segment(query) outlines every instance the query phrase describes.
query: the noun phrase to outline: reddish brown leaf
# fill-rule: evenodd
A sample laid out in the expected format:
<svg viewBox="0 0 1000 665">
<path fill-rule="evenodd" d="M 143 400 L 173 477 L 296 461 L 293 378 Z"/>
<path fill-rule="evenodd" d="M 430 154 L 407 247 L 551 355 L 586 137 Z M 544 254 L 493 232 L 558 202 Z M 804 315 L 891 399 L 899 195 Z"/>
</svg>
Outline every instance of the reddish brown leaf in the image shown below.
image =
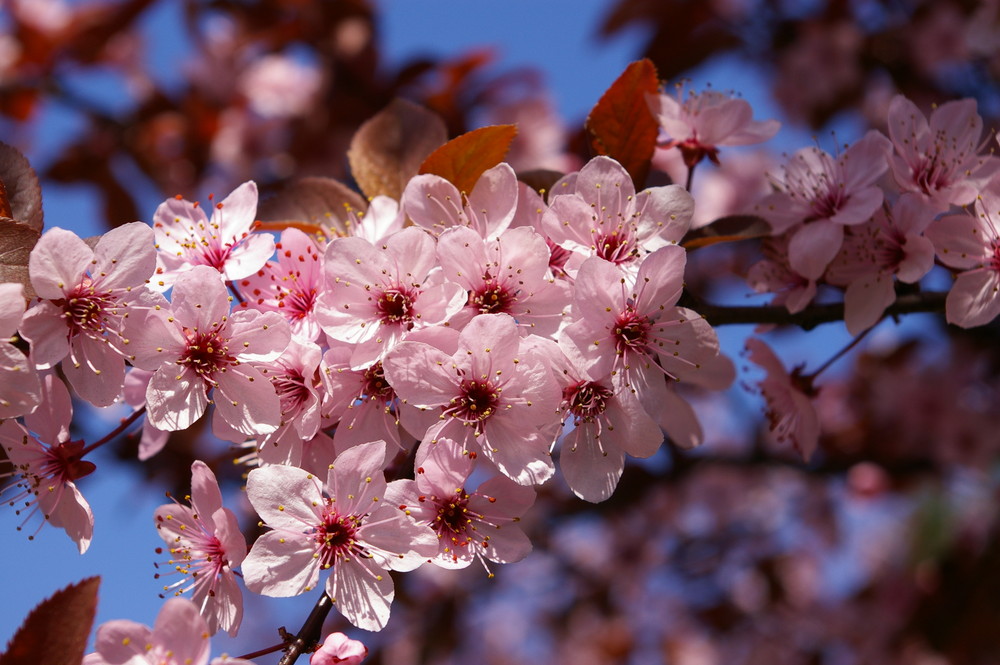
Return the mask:
<svg viewBox="0 0 1000 665">
<path fill-rule="evenodd" d="M 629 173 L 638 188 L 642 188 L 648 174 L 658 134 L 658 124 L 648 108 L 645 95 L 657 93 L 659 83 L 655 66 L 647 59 L 631 63 L 602 96 L 588 116 L 586 126 L 593 150 L 598 154 L 609 156 L 620 162 Z"/>
<path fill-rule="evenodd" d="M 9 643 L 6 652 L 0 655 L 0 665 L 62 665 L 80 663 L 85 655 L 85 650 L 96 612 L 99 577 L 91 577 L 60 590 L 34 608 Z"/>
<path fill-rule="evenodd" d="M 30 253 L 40 237 L 40 232 L 26 225 L 7 218 L 0 218 L 0 283 L 13 282 L 18 282 L 24 285 L 24 294 L 26 298 L 32 298 L 36 295 L 31 285 L 28 270 L 28 263 Z"/>
<path fill-rule="evenodd" d="M 347 210 L 364 211 L 367 207 L 365 200 L 357 193 L 333 178 L 317 177 L 307 177 L 290 184 L 275 196 L 263 201 L 258 209 L 261 230 L 280 231 L 291 226 L 309 233 L 334 234 L 346 234 Z"/>
<path fill-rule="evenodd" d="M 686 249 L 691 250 L 710 245 L 725 242 L 732 242 L 771 235 L 771 227 L 765 219 L 752 215 L 732 215 L 717 219 L 709 224 L 694 230 L 687 234 L 682 243 Z"/>
<path fill-rule="evenodd" d="M 436 114 L 422 107 L 402 99 L 396 99 L 386 108 L 364 123 L 354 135 L 347 155 L 354 178 L 366 196 L 386 195 L 399 200 L 407 181 L 416 174 L 424 160 L 437 148 L 447 141 L 447 131 L 443 120 Z"/>
<path fill-rule="evenodd" d="M 502 162 L 517 132 L 516 125 L 495 125 L 480 128 L 458 136 L 437 149 L 424 161 L 419 170 L 419 174 L 435 174 L 448 180 L 461 192 L 469 193 L 484 171 Z"/>
<path fill-rule="evenodd" d="M 11 218 L 41 233 L 43 226 L 41 191 L 37 176 L 26 158 L 13 146 L 0 142 L 0 180 L 3 186 L 2 192 L 5 196 L 6 206 L 0 203 L 0 217 Z"/>
</svg>

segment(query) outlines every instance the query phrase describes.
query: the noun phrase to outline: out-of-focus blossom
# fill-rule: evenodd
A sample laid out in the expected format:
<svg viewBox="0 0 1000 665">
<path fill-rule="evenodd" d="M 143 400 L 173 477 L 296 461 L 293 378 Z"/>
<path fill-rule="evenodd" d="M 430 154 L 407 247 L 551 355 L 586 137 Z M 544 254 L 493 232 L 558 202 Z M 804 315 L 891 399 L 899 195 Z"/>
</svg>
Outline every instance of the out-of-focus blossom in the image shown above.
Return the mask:
<svg viewBox="0 0 1000 665">
<path fill-rule="evenodd" d="M 891 102 L 888 113 L 888 129 L 895 151 L 890 160 L 893 176 L 902 189 L 919 194 L 929 204 L 940 210 L 946 210 L 950 204 L 964 205 L 972 202 L 981 188 L 1000 168 L 1000 158 L 982 153 L 985 141 L 981 141 L 983 122 L 978 114 L 975 98 L 946 102 L 932 111 L 929 121 L 911 101 L 899 94 Z"/>
<path fill-rule="evenodd" d="M 249 100 L 250 108 L 258 114 L 266 118 L 283 118 L 301 115 L 307 112 L 311 107 L 322 83 L 322 74 L 317 67 L 301 62 L 282 54 L 268 54 L 254 61 L 240 76 L 237 85 L 241 93 Z"/>
<path fill-rule="evenodd" d="M 683 85 L 678 85 L 676 98 L 666 94 L 646 95 L 647 105 L 669 138 L 664 147 L 679 149 L 688 168 L 692 168 L 706 157 L 718 165 L 719 146 L 749 145 L 763 142 L 773 137 L 781 127 L 777 120 L 754 121 L 750 103 L 729 94 L 709 89 L 699 93 L 689 90 L 685 98 Z"/>
<path fill-rule="evenodd" d="M 767 416 L 770 423 L 770 429 L 779 442 L 791 444 L 807 462 L 816 449 L 820 432 L 819 421 L 812 399 L 816 393 L 809 380 L 802 377 L 798 369 L 789 373 L 767 344 L 758 338 L 749 338 L 746 343 L 750 360 L 765 370 L 768 375 L 758 384 L 767 404 Z"/>
</svg>

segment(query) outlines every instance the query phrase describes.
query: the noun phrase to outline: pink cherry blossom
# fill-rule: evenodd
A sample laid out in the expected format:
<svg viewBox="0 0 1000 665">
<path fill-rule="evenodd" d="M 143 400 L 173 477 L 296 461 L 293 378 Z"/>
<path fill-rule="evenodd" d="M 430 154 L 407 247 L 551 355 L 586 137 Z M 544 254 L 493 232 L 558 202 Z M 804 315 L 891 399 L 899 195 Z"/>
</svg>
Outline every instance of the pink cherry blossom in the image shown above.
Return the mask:
<svg viewBox="0 0 1000 665">
<path fill-rule="evenodd" d="M 338 609 L 353 624 L 365 630 L 380 631 L 387 623 L 394 594 L 393 580 L 386 570 L 411 570 L 437 551 L 437 540 L 431 528 L 418 524 L 384 499 L 387 487 L 382 470 L 387 446 L 380 440 L 348 449 L 339 455 L 331 466 L 325 483 L 309 472 L 295 467 L 275 465 L 251 470 L 247 482 L 247 497 L 270 530 L 256 540 L 241 567 L 248 590 L 277 598 L 297 595 L 316 588 L 321 571 L 331 570 L 324 588 Z"/>
<path fill-rule="evenodd" d="M 959 272 L 946 300 L 946 317 L 948 322 L 965 328 L 983 325 L 993 320 L 1000 312 L 1000 179 L 994 179 L 976 199 L 974 213 L 946 216 L 931 224 L 925 233 L 934 245 L 938 260 Z"/>
<path fill-rule="evenodd" d="M 773 179 L 777 192 L 765 198 L 758 206 L 758 212 L 769 221 L 775 235 L 791 231 L 788 253 L 790 267 L 797 273 L 808 279 L 819 279 L 841 246 L 845 226 L 861 224 L 868 220 L 882 204 L 883 192 L 875 183 L 888 167 L 887 158 L 892 144 L 880 133 L 873 130 L 835 157 L 815 147 L 806 148 L 795 153 L 784 168 L 781 176 Z"/>
<path fill-rule="evenodd" d="M 442 267 L 445 278 L 453 280 L 469 292 L 464 314 L 465 321 L 478 314 L 493 313 L 510 313 L 525 329 L 540 335 L 550 335 L 555 333 L 561 322 L 563 311 L 570 299 L 566 282 L 558 282 L 548 276 L 550 253 L 544 237 L 528 227 L 509 228 L 495 240 L 485 240 L 469 228 L 457 227 L 441 233 L 437 246 L 438 260 Z"/>
<path fill-rule="evenodd" d="M 522 485 L 541 484 L 553 474 L 554 467 L 549 455 L 550 437 L 541 430 L 551 421 L 559 401 L 559 392 L 551 376 L 547 360 L 527 347 L 523 348 L 517 324 L 508 314 L 483 314 L 472 319 L 459 335 L 457 352 L 450 355 L 428 343 L 408 341 L 401 344 L 383 361 L 386 376 L 400 398 L 417 407 L 439 411 L 439 420 L 424 433 L 422 447 L 444 437 L 454 439 L 466 450 L 479 450 L 507 476 Z"/>
<path fill-rule="evenodd" d="M 896 153 L 890 159 L 891 170 L 896 181 L 903 190 L 918 193 L 929 204 L 940 210 L 945 209 L 951 204 L 963 205 L 973 202 L 978 191 L 1000 168 L 1000 159 L 994 156 L 982 154 L 985 141 L 981 141 L 983 125 L 982 118 L 978 115 L 976 100 L 972 98 L 947 102 L 932 111 L 929 121 L 910 100 L 900 94 L 893 98 L 888 110 L 888 132 Z"/>
<path fill-rule="evenodd" d="M 628 172 L 617 162 L 609 157 L 599 156 L 588 162 L 580 171 L 557 182 L 550 194 L 550 207 L 553 214 L 542 219 L 546 234 L 557 245 L 586 257 L 596 256 L 613 263 L 633 274 L 645 255 L 662 247 L 678 243 L 690 227 L 695 202 L 685 189 L 676 185 L 649 188 L 637 194 Z"/>
<path fill-rule="evenodd" d="M 311 439 L 319 430 L 321 418 L 320 406 L 323 396 L 319 368 L 322 357 L 321 349 L 314 344 L 301 342 L 293 337 L 285 351 L 272 363 L 261 363 L 256 366 L 269 379 L 279 398 L 281 410 L 281 421 L 277 430 L 262 437 L 259 441 L 260 447 L 278 447 L 287 450 L 297 443 Z"/>
<path fill-rule="evenodd" d="M 202 265 L 212 267 L 227 280 L 238 280 L 249 276 L 261 269 L 274 252 L 275 246 L 273 238 L 269 234 L 252 233 L 256 215 L 258 197 L 256 183 L 249 181 L 240 186 L 212 208 L 210 220 L 200 205 L 178 197 L 167 199 L 155 210 L 153 226 L 160 265 L 152 284 L 162 289 L 168 288 L 179 275 L 194 266 Z"/>
<path fill-rule="evenodd" d="M 20 322 L 25 309 L 25 301 L 23 295 L 23 285 L 19 283 L 2 283 L 0 287 L 0 420 L 25 414 L 35 409 L 41 400 L 39 379 L 34 366 L 23 353 L 8 341 L 14 334 Z"/>
<path fill-rule="evenodd" d="M 436 267 L 434 238 L 420 228 L 407 228 L 395 234 L 376 247 L 362 238 L 339 238 L 332 241 L 325 252 L 324 266 L 328 288 L 320 298 L 317 316 L 326 334 L 333 339 L 356 345 L 350 362 L 354 369 L 363 369 L 380 360 L 412 330 L 425 326 L 445 323 L 459 311 L 465 303 L 466 295 L 461 286 L 453 282 L 428 283 L 428 278 Z"/>
<path fill-rule="evenodd" d="M 315 304 L 323 288 L 322 251 L 314 240 L 298 229 L 288 228 L 282 232 L 280 240 L 275 246 L 277 253 L 277 261 L 270 261 L 253 274 L 238 281 L 238 289 L 245 299 L 245 305 L 258 310 L 278 312 L 288 321 L 292 334 L 310 342 L 316 341 L 321 331 L 315 315 Z"/>
<path fill-rule="evenodd" d="M 785 306 L 791 314 L 800 312 L 815 298 L 817 289 L 816 279 L 810 279 L 796 273 L 788 263 L 788 255 L 789 233 L 765 238 L 762 242 L 761 248 L 764 258 L 751 266 L 747 274 L 747 282 L 756 293 L 771 293 L 775 294 L 769 304 L 777 306 Z"/>
<path fill-rule="evenodd" d="M 146 391 L 147 416 L 158 429 L 173 431 L 187 428 L 203 415 L 209 402 L 209 391 L 214 390 L 213 401 L 221 417 L 232 428 L 249 436 L 268 434 L 277 429 L 281 420 L 280 401 L 271 382 L 251 363 L 275 360 L 290 342 L 288 323 L 278 313 L 241 310 L 230 313 L 230 297 L 214 270 L 206 266 L 196 266 L 179 276 L 174 286 L 170 308 L 153 309 L 142 321 L 130 321 L 130 359 L 135 366 L 155 372 Z"/>
<path fill-rule="evenodd" d="M 681 445 L 689 447 L 700 443 L 701 433 L 688 405 L 667 384 L 666 380 L 687 382 L 712 389 L 723 389 L 733 382 L 735 370 L 728 358 L 720 355 L 716 333 L 697 312 L 674 306 L 680 296 L 686 257 L 682 247 L 667 246 L 649 255 L 639 268 L 635 286 L 616 266 L 595 257 L 584 262 L 577 277 L 573 308 L 576 319 L 561 332 L 560 345 L 580 372 L 592 381 L 600 381 L 610 374 L 615 390 L 626 388 L 634 391 L 648 414 Z"/>
<path fill-rule="evenodd" d="M 749 338 L 746 343 L 749 359 L 767 372 L 766 377 L 758 384 L 767 404 L 767 414 L 771 431 L 779 442 L 791 444 L 807 462 L 817 447 L 820 430 L 818 415 L 811 399 L 817 394 L 810 380 L 801 376 L 799 368 L 789 373 L 767 344 L 758 338 Z"/>
<path fill-rule="evenodd" d="M 710 89 L 697 93 L 689 90 L 685 99 L 683 85 L 678 85 L 676 98 L 666 94 L 652 95 L 647 93 L 646 100 L 652 113 L 670 138 L 665 146 L 679 148 L 689 169 L 706 157 L 718 165 L 718 146 L 733 146 L 760 143 L 773 137 L 781 127 L 777 120 L 753 121 L 751 104 L 728 94 Z"/>
<path fill-rule="evenodd" d="M 872 220 L 864 224 L 847 228 L 844 242 L 840 251 L 828 268 L 826 278 L 830 283 L 847 287 L 845 294 L 845 320 L 849 333 L 856 335 L 878 322 L 886 308 L 895 301 L 894 275 L 900 282 L 917 283 L 934 265 L 934 250 L 932 242 L 921 234 L 933 220 L 934 214 L 915 194 L 904 194 L 890 210 L 878 210 Z"/>
<path fill-rule="evenodd" d="M 475 465 L 474 456 L 464 451 L 459 444 L 449 438 L 439 438 L 435 443 L 419 447 L 414 463 L 417 478 L 396 483 L 387 498 L 419 523 L 429 525 L 437 534 L 438 550 L 431 562 L 444 568 L 465 568 L 477 559 L 503 563 L 515 562 L 525 557 L 531 550 L 530 541 L 516 523 L 534 502 L 535 492 L 512 481 L 504 476 L 496 476 L 480 484 L 477 490 L 469 492 L 467 486 Z"/>
<path fill-rule="evenodd" d="M 184 578 L 164 587 L 164 591 L 179 595 L 188 591 L 208 624 L 209 633 L 214 634 L 221 629 L 233 636 L 237 634 L 242 619 L 243 609 L 242 595 L 233 569 L 241 564 L 248 551 L 234 512 L 222 506 L 222 497 L 215 475 L 204 462 L 196 461 L 192 464 L 192 488 L 189 507 L 176 502 L 158 507 L 153 516 L 159 535 L 167 544 L 170 558 L 166 563 Z"/>
<path fill-rule="evenodd" d="M 184 598 L 173 598 L 166 601 L 160 611 L 152 629 L 146 626 L 130 620 L 114 620 L 104 623 L 98 628 L 95 643 L 96 651 L 85 656 L 82 665 L 254 665 L 251 661 L 223 656 L 209 660 L 210 636 L 206 622 L 193 602 Z"/>
<path fill-rule="evenodd" d="M 623 387 L 615 388 L 609 374 L 596 381 L 590 379 L 560 353 L 553 353 L 555 370 L 559 375 L 563 397 L 561 408 L 565 424 L 573 426 L 560 443 L 559 466 L 571 490 L 579 497 L 592 502 L 601 502 L 610 497 L 617 485 L 624 468 L 625 454 L 642 458 L 655 454 L 665 437 L 658 424 L 646 412 L 632 391 Z"/>
<path fill-rule="evenodd" d="M 505 162 L 484 171 L 471 193 L 459 192 L 453 184 L 440 176 L 428 174 L 415 176 L 407 185 L 402 195 L 402 208 L 415 224 L 436 234 L 451 226 L 467 226 L 472 228 L 484 238 L 495 238 L 510 226 L 516 210 L 518 187 L 516 176 L 512 168 Z"/>
<path fill-rule="evenodd" d="M 154 294 L 143 286 L 155 269 L 155 252 L 151 230 L 145 224 L 134 222 L 114 229 L 100 238 L 93 250 L 72 232 L 57 228 L 51 229 L 40 239 L 30 255 L 29 270 L 33 287 L 43 300 L 25 313 L 20 329 L 22 336 L 32 344 L 31 357 L 39 368 L 50 368 L 68 355 L 71 362 L 62 365 L 68 381 L 84 399 L 97 406 L 108 406 L 120 395 L 124 380 L 125 366 L 123 356 L 128 337 L 123 335 L 124 321 L 130 311 L 137 316 L 154 302 Z"/>
<path fill-rule="evenodd" d="M 386 379 L 382 363 L 378 362 L 362 370 L 352 370 L 350 364 L 351 350 L 345 346 L 335 346 L 325 353 L 321 369 L 327 397 L 323 405 L 323 416 L 335 421 L 337 425 L 334 439 L 337 449 L 342 450 L 377 437 L 400 449 L 403 448 L 399 427 L 400 423 L 396 393 Z"/>
<path fill-rule="evenodd" d="M 368 654 L 368 649 L 361 641 L 351 639 L 341 632 L 334 632 L 327 636 L 319 650 L 313 653 L 310 658 L 310 665 L 359 665 Z"/>
<path fill-rule="evenodd" d="M 657 375 L 718 389 L 726 387 L 734 377 L 733 365 L 720 356 L 716 334 L 703 317 L 688 309 L 673 306 L 680 297 L 686 258 L 684 248 L 669 245 L 651 254 L 641 265 L 634 286 L 616 266 L 595 257 L 584 263 L 577 278 L 574 305 L 575 321 L 563 330 L 560 342 L 569 357 L 584 374 L 595 381 L 611 373 L 617 385 L 644 385 L 653 382 L 640 375 Z"/>
<path fill-rule="evenodd" d="M 88 549 L 92 538 L 94 521 L 90 506 L 76 486 L 75 481 L 93 472 L 95 464 L 81 459 L 84 449 L 84 441 L 71 441 L 69 430 L 73 412 L 71 399 L 65 385 L 52 374 L 48 374 L 42 379 L 41 404 L 37 409 L 24 417 L 26 427 L 11 419 L 0 420 L 0 441 L 14 470 L 1 475 L 18 477 L 15 483 L 5 486 L 2 494 L 12 489 L 21 491 L 4 499 L 12 506 L 17 506 L 16 513 L 28 512 L 22 524 L 18 527 L 19 532 L 33 517 L 40 514 L 44 518 L 38 529 L 46 521 L 56 527 L 62 528 L 77 545 L 81 555 Z M 33 539 L 36 531 L 28 537 Z"/>
</svg>

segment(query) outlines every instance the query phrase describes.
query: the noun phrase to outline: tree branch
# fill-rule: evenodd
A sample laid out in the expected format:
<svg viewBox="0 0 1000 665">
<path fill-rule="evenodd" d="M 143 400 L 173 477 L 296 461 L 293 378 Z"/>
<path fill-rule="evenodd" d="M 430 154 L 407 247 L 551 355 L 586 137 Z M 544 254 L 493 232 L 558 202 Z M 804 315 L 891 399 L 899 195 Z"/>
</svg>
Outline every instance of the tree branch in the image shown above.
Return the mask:
<svg viewBox="0 0 1000 665">
<path fill-rule="evenodd" d="M 293 640 L 289 643 L 283 656 L 279 661 L 277 665 L 292 665 L 304 653 L 311 652 L 320 639 L 323 624 L 333 605 L 332 601 L 328 594 L 323 592 L 310 614 Z"/>
<path fill-rule="evenodd" d="M 712 326 L 743 324 L 765 324 L 796 325 L 807 331 L 824 323 L 844 320 L 844 303 L 812 305 L 793 315 L 783 306 L 723 306 L 700 303 L 685 304 L 683 297 L 681 305 L 690 306 L 707 319 Z M 924 292 L 899 295 L 896 302 L 885 310 L 885 316 L 891 316 L 922 312 L 944 312 L 947 292 Z"/>
</svg>

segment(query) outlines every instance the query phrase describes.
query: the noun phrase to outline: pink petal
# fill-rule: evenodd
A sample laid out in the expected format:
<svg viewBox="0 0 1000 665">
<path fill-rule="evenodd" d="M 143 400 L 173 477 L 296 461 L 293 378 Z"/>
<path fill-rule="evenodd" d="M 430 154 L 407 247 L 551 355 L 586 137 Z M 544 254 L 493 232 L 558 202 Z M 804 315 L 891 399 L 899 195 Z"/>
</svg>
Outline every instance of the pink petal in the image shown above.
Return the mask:
<svg viewBox="0 0 1000 665">
<path fill-rule="evenodd" d="M 175 365 L 167 365 L 157 370 L 150 382 L 146 393 L 147 415 L 148 421 L 158 429 L 168 431 L 176 431 L 188 428 L 203 415 L 208 404 L 207 389 L 203 380 L 194 372 L 186 368 L 180 369 Z"/>
<path fill-rule="evenodd" d="M 993 270 L 968 271 L 960 274 L 950 290 L 946 300 L 946 318 L 948 322 L 964 328 L 976 327 L 991 322 L 1000 312 L 1000 273 Z"/>
<path fill-rule="evenodd" d="M 815 280 L 821 277 L 827 266 L 839 250 L 843 239 L 843 226 L 824 220 L 818 220 L 805 225 L 793 234 L 789 243 L 788 254 L 789 262 L 793 270 L 808 279 Z"/>
<path fill-rule="evenodd" d="M 337 563 L 327 582 L 326 589 L 337 608 L 352 624 L 364 630 L 378 631 L 385 627 L 390 615 L 390 608 L 394 595 L 394 587 L 392 578 L 388 572 L 382 569 L 372 559 L 354 558 Z"/>
<path fill-rule="evenodd" d="M 151 643 L 152 631 L 149 627 L 130 620 L 113 620 L 101 624 L 97 631 L 95 642 L 95 650 L 102 658 L 101 663 L 110 663 L 119 664 L 128 662 L 130 658 L 144 655 L 146 645 Z"/>
<path fill-rule="evenodd" d="M 26 304 L 23 293 L 24 287 L 19 283 L 1 283 L 0 288 L 0 337 L 11 337 L 18 327 L 26 308 Z"/>
<path fill-rule="evenodd" d="M 41 388 L 37 372 L 25 356 L 14 345 L 0 341 L 0 420 L 16 417 L 31 412 L 41 401 Z"/>
<path fill-rule="evenodd" d="M 141 222 L 132 222 L 113 229 L 99 239 L 94 250 L 95 263 L 90 269 L 97 290 L 125 289 L 142 285 L 152 276 L 156 266 L 156 250 L 154 246 L 154 234 L 152 228 Z"/>
<path fill-rule="evenodd" d="M 896 301 L 893 276 L 880 273 L 872 273 L 850 283 L 844 295 L 845 311 L 845 322 L 849 333 L 855 336 L 874 325 L 880 320 L 886 308 Z"/>
<path fill-rule="evenodd" d="M 593 503 L 601 502 L 610 497 L 617 485 L 624 468 L 624 453 L 617 448 L 604 447 L 603 451 L 594 437 L 594 429 L 587 425 L 573 430 L 563 442 L 559 455 L 560 468 L 570 489 L 580 498 Z"/>
<path fill-rule="evenodd" d="M 30 253 L 28 267 L 32 284 L 39 297 L 47 299 L 60 299 L 70 290 L 81 282 L 86 272 L 91 266 L 94 259 L 94 253 L 87 244 L 74 233 L 60 228 L 52 228 L 41 237 Z"/>
<path fill-rule="evenodd" d="M 222 497 L 216 477 L 207 464 L 200 460 L 196 460 L 191 467 L 192 478 L 191 483 L 191 505 L 195 512 L 206 519 L 222 507 Z"/>
<path fill-rule="evenodd" d="M 291 333 L 287 322 L 278 312 L 259 312 L 255 310 L 239 310 L 232 313 L 229 319 L 229 346 L 232 353 L 242 361 L 267 362 L 277 359 L 288 346 L 291 340 Z"/>
<path fill-rule="evenodd" d="M 21 320 L 20 333 L 30 344 L 32 361 L 39 369 L 46 369 L 56 364 L 69 353 L 69 332 L 61 308 L 46 300 L 28 309 Z"/>
<path fill-rule="evenodd" d="M 262 268 L 272 256 L 275 250 L 275 242 L 271 235 L 264 233 L 257 233 L 249 236 L 238 245 L 232 249 L 224 264 L 224 275 L 226 280 L 240 280 L 254 274 Z"/>
<path fill-rule="evenodd" d="M 207 266 L 195 266 L 179 276 L 174 284 L 171 299 L 171 308 L 176 319 L 185 327 L 202 331 L 206 331 L 222 321 L 223 317 L 228 316 L 230 308 L 229 294 L 216 270 Z"/>
<path fill-rule="evenodd" d="M 153 627 L 152 643 L 162 645 L 171 651 L 175 662 L 196 665 L 204 665 L 209 657 L 209 634 L 207 625 L 195 604 L 188 599 L 180 598 L 167 599 L 160 611 Z"/>
<path fill-rule="evenodd" d="M 225 372 L 217 373 L 215 377 L 217 384 L 213 397 L 218 412 L 227 423 L 238 431 L 249 436 L 259 436 L 269 434 L 278 428 L 281 421 L 280 401 L 273 386 L 261 372 L 251 365 L 244 364 L 228 368 Z"/>
<path fill-rule="evenodd" d="M 247 479 L 247 497 L 262 520 L 272 528 L 300 533 L 321 521 L 313 503 L 323 504 L 321 480 L 304 469 L 280 465 L 272 465 L 251 470 Z M 308 535 L 302 538 L 308 541 Z"/>
<path fill-rule="evenodd" d="M 252 592 L 272 597 L 288 597 L 298 595 L 315 588 L 319 580 L 320 567 L 318 560 L 312 557 L 317 548 L 308 537 L 290 537 L 287 532 L 271 531 L 262 535 L 255 541 L 241 567 L 246 587 Z"/>
</svg>

